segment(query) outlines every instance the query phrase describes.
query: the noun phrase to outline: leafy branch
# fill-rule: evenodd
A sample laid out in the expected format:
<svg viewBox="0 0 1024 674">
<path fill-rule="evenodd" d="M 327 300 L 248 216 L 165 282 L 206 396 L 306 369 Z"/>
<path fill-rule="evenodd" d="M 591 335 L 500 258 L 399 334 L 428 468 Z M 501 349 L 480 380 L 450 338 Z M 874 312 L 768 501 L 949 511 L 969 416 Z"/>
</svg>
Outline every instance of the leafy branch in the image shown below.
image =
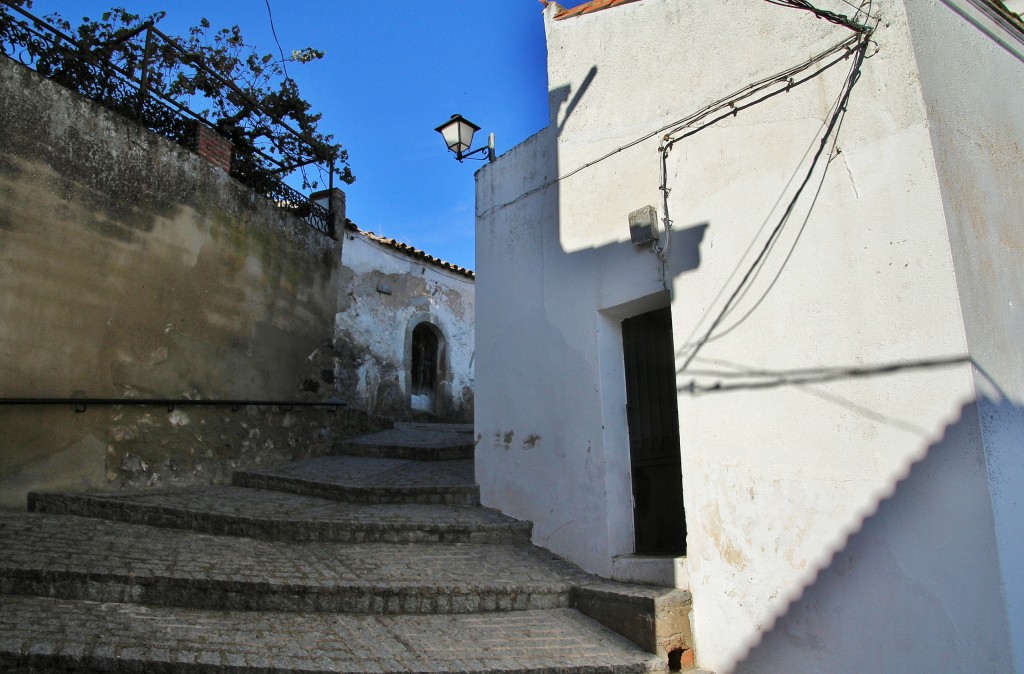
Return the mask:
<svg viewBox="0 0 1024 674">
<path fill-rule="evenodd" d="M 324 58 L 324 51 L 309 47 L 292 51 L 289 58 L 275 59 L 271 54 L 261 55 L 245 41 L 238 25 L 214 31 L 206 18 L 188 30 L 186 37 L 169 37 L 155 27 L 167 14 L 160 11 L 145 17 L 115 6 L 95 21 L 86 17 L 76 27 L 56 12 L 45 17 L 53 30 L 51 35 L 14 16 L 6 6 L 31 8 L 33 0 L 7 0 L 0 7 L 0 43 L 10 54 L 13 47 L 22 50 L 38 72 L 115 110 L 138 118 L 151 128 L 181 142 L 187 132 L 187 123 L 165 106 L 147 104 L 139 87 L 124 81 L 147 82 L 146 90 L 204 119 L 234 146 L 233 176 L 261 192 L 270 193 L 290 166 L 302 169 L 304 187 L 316 187 L 318 182 L 307 179 L 306 165 L 334 165 L 342 182 L 354 182 L 346 150 L 318 128 L 322 115 L 311 111 L 311 105 L 303 98 L 295 80 L 287 75 L 285 63 L 304 64 Z"/>
</svg>

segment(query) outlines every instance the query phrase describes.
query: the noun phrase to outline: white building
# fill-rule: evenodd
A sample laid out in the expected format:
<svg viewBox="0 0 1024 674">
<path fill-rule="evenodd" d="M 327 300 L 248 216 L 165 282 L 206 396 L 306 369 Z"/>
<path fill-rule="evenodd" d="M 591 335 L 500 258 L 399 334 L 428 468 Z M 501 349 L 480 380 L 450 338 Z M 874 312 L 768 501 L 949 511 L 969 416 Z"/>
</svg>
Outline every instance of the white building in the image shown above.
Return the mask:
<svg viewBox="0 0 1024 674">
<path fill-rule="evenodd" d="M 477 173 L 477 475 L 484 503 L 535 523 L 533 540 L 601 575 L 690 587 L 697 658 L 700 665 L 722 672 L 1024 672 L 1024 264 L 1024 32 L 990 0 L 873 0 L 857 9 L 842 0 L 819 0 L 820 13 L 798 0 L 595 0 L 572 10 L 545 8 L 551 124 Z M 660 237 L 643 243 L 646 223 Z"/>
<path fill-rule="evenodd" d="M 400 419 L 421 411 L 441 418 L 473 419 L 474 272 L 433 257 L 411 246 L 358 229 L 350 224 L 345 230 L 338 290 L 338 311 L 335 320 L 336 387 L 357 405 L 369 411 Z"/>
</svg>

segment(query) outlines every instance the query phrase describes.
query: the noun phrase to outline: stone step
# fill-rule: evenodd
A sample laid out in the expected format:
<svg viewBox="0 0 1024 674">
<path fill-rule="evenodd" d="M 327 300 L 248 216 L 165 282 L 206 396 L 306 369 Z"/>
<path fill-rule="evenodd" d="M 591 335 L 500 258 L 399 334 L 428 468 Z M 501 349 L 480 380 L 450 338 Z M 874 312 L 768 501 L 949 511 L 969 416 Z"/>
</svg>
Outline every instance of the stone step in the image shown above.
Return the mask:
<svg viewBox="0 0 1024 674">
<path fill-rule="evenodd" d="M 440 431 L 457 432 L 472 435 L 474 431 L 474 425 L 471 423 L 413 422 L 394 422 L 393 428 L 433 431 Z"/>
<path fill-rule="evenodd" d="M 693 640 L 690 621 L 693 595 L 687 590 L 653 586 L 626 584 L 596 578 L 588 582 L 575 585 L 572 590 L 570 605 L 649 651 L 657 654 L 673 665 L 672 669 L 692 669 L 694 662 Z"/>
<path fill-rule="evenodd" d="M 162 491 L 105 494 L 33 493 L 29 495 L 29 511 L 95 517 L 131 523 L 190 530 L 204 533 L 246 537 L 277 541 L 492 543 L 529 543 L 532 524 L 512 519 L 494 510 L 477 506 L 451 506 L 431 504 L 372 504 L 348 503 L 284 492 L 228 486 L 205 486 Z"/>
<path fill-rule="evenodd" d="M 338 452 L 347 455 L 381 458 L 427 460 L 434 461 L 464 459 L 472 459 L 474 455 L 474 441 L 471 426 L 400 423 L 393 428 L 342 442 Z"/>
<path fill-rule="evenodd" d="M 475 483 L 473 460 L 424 461 L 354 456 L 325 456 L 295 461 L 274 467 L 234 472 L 233 485 L 244 487 L 283 491 L 299 494 L 356 503 L 411 503 L 457 505 L 479 505 L 479 488 Z"/>
<path fill-rule="evenodd" d="M 590 578 L 557 557 L 534 546 L 485 544 L 283 543 L 213 535 L 83 517 L 30 513 L 0 513 L 0 593 L 215 609 L 401 614 L 444 614 L 568 607 L 571 587 Z"/>
<path fill-rule="evenodd" d="M 225 612 L 26 597 L 0 596 L 0 670 L 21 673 L 51 671 L 184 674 L 228 671 L 236 673 L 335 672 L 378 674 L 405 672 L 462 673 L 638 674 L 664 671 L 664 662 L 572 609 L 446 616 L 392 616 Z"/>
</svg>

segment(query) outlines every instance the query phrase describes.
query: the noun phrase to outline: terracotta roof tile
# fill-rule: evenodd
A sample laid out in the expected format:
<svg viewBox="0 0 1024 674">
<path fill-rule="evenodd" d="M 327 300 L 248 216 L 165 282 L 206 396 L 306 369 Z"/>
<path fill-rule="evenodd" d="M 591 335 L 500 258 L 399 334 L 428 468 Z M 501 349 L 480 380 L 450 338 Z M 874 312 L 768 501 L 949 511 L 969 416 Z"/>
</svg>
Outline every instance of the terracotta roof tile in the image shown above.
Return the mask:
<svg viewBox="0 0 1024 674">
<path fill-rule="evenodd" d="M 453 272 L 471 279 L 475 279 L 475 274 L 473 270 L 467 269 L 432 256 L 425 252 L 391 238 L 386 238 L 369 231 L 361 230 L 350 220 L 346 220 L 346 228 L 364 236 L 368 239 L 398 251 L 410 257 L 427 263 L 433 266 Z"/>
<path fill-rule="evenodd" d="M 571 17 L 589 13 L 637 1 L 638 0 L 591 0 L 572 8 L 566 9 L 561 9 L 555 16 L 555 20 L 560 20 Z"/>
</svg>

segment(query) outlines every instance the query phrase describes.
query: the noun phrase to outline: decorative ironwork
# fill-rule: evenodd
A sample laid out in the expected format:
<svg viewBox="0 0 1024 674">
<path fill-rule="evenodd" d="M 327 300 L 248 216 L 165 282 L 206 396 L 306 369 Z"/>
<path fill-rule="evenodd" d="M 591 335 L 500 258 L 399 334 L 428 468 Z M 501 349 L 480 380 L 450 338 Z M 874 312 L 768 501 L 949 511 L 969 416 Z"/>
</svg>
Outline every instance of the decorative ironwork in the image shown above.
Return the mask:
<svg viewBox="0 0 1024 674">
<path fill-rule="evenodd" d="M 273 193 L 266 195 L 274 201 L 281 208 L 303 220 L 312 227 L 327 236 L 331 236 L 330 217 L 329 210 L 309 199 L 304 195 L 291 187 L 283 183 L 279 183 Z"/>
<path fill-rule="evenodd" d="M 206 100 L 199 94 L 175 97 L 167 94 L 165 83 L 172 74 L 165 59 L 154 58 L 155 42 L 176 52 L 175 68 L 191 69 L 217 81 L 260 115 L 260 122 L 284 131 L 234 152 L 231 170 L 232 176 L 307 222 L 310 226 L 327 236 L 332 236 L 330 212 L 284 182 L 282 177 L 311 165 L 328 174 L 328 185 L 334 187 L 334 161 L 317 161 L 315 143 L 282 120 L 267 113 L 236 84 L 206 65 L 201 58 L 184 50 L 176 41 L 147 23 L 110 44 L 91 50 L 82 49 L 74 37 L 6 0 L 0 0 L 0 52 L 56 82 L 70 88 L 183 146 L 189 141 L 192 124 L 201 123 L 213 129 L 235 146 L 229 129 L 221 129 L 193 106 Z M 119 48 L 127 42 L 145 39 L 145 48 L 133 51 Z M 144 54 L 140 63 L 137 59 L 137 51 Z M 274 136 L 285 139 L 275 143 Z"/>
</svg>

